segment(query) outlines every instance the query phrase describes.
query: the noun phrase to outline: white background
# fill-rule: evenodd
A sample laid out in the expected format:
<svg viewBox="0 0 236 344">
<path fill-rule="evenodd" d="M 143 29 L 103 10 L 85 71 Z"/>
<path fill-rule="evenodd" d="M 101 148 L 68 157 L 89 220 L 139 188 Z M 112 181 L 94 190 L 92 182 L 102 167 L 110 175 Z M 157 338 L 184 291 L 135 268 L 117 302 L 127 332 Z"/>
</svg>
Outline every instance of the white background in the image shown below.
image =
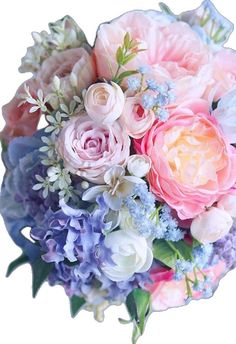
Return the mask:
<svg viewBox="0 0 236 344">
<path fill-rule="evenodd" d="M 118 324 L 117 317 L 126 317 L 125 307 L 112 307 L 107 311 L 105 322 L 100 324 L 93 321 L 92 314 L 83 312 L 74 320 L 70 319 L 68 301 L 61 287 L 50 288 L 45 284 L 34 301 L 31 297 L 31 275 L 30 268 L 25 266 L 16 271 L 9 279 L 5 279 L 5 274 L 8 264 L 20 254 L 20 250 L 13 244 L 4 228 L 4 223 L 0 223 L 0 343 L 9 344 L 47 344 L 51 342 L 58 344 L 66 343 L 91 344 L 95 342 L 105 344 L 130 344 L 131 326 Z M 109 20 L 128 10 L 135 9 L 158 8 L 158 0 L 119 0 L 115 1 L 103 0 L 94 1 L 90 0 L 77 1 L 69 0 L 62 1 L 6 0 L 0 2 L 0 106 L 9 101 L 18 86 L 28 76 L 20 75 L 17 71 L 21 58 L 25 53 L 26 47 L 31 45 L 30 31 L 46 29 L 48 22 L 57 20 L 67 14 L 71 15 L 84 30 L 90 43 L 93 44 L 97 27 L 99 23 Z M 149 320 L 144 337 L 140 340 L 140 344 L 172 343 L 179 344 L 216 343 L 235 343 L 236 281 L 236 271 L 230 273 L 222 282 L 213 299 L 204 301 L 194 302 L 187 307 L 171 310 L 167 312 L 153 314 Z M 236 14 L 234 0 L 215 0 L 214 3 L 223 14 L 236 24 Z M 168 0 L 168 4 L 177 13 L 199 6 L 199 1 Z M 231 37 L 228 45 L 236 49 L 236 32 Z M 1 164 L 0 169 L 1 179 L 4 170 Z M 4 122 L 0 118 L 1 128 Z"/>
</svg>

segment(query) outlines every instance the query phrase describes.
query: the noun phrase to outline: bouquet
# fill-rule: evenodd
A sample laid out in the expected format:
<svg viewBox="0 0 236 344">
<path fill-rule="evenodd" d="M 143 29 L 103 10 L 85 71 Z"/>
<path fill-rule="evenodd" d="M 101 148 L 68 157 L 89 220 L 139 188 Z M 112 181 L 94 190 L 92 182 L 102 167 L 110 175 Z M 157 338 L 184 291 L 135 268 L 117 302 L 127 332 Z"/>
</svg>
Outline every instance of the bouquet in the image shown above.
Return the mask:
<svg viewBox="0 0 236 344">
<path fill-rule="evenodd" d="M 143 333 L 147 319 L 152 312 L 188 304 L 192 300 L 211 297 L 222 277 L 236 266 L 236 227 L 234 221 L 236 217 L 236 51 L 223 47 L 233 29 L 233 25 L 219 13 L 211 2 L 206 0 L 195 10 L 176 15 L 164 4 L 160 3 L 161 11 L 132 11 L 99 26 L 94 46 L 89 45 L 83 32 L 69 15 L 49 25 L 49 32 L 31 33 L 35 44 L 28 48 L 19 70 L 32 73 L 32 77 L 19 87 L 14 98 L 1 109 L 6 123 L 1 135 L 2 156 L 6 169 L 0 197 L 1 213 L 11 238 L 22 250 L 22 255 L 9 265 L 7 277 L 21 265 L 27 263 L 31 265 L 33 278 L 32 288 L 34 298 L 45 280 L 50 286 L 61 285 L 69 299 L 72 318 L 82 309 L 94 312 L 95 319 L 102 322 L 106 307 L 125 303 L 128 311 L 127 320 L 120 319 L 121 323 L 133 323 L 133 344 Z"/>
</svg>

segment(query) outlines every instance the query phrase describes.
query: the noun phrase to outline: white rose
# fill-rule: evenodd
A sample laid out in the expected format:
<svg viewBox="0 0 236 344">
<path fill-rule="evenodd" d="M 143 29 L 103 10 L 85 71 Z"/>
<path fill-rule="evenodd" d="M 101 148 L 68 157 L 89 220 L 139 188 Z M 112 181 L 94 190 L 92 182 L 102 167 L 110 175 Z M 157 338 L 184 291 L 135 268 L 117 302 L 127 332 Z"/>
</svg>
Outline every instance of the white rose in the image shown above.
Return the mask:
<svg viewBox="0 0 236 344">
<path fill-rule="evenodd" d="M 106 247 L 110 249 L 112 253 L 111 257 L 115 265 L 108 265 L 104 264 L 103 269 L 104 274 L 111 280 L 117 282 L 124 281 L 132 277 L 136 273 L 141 273 L 145 272 L 149 270 L 152 264 L 153 259 L 153 255 L 152 251 L 147 242 L 146 239 L 138 235 L 132 231 L 126 230 L 118 230 L 107 235 L 105 239 L 105 243 Z"/>
<path fill-rule="evenodd" d="M 219 201 L 217 204 L 217 207 L 226 211 L 232 218 L 236 218 L 236 194 L 227 194 L 229 195 L 224 195 Z"/>
<path fill-rule="evenodd" d="M 123 92 L 119 85 L 111 81 L 111 84 L 105 83 L 98 83 L 91 85 L 85 94 L 84 101 L 85 108 L 89 117 L 95 121 L 104 124 L 111 124 L 120 117 L 123 110 L 125 101 L 125 97 Z"/>
<path fill-rule="evenodd" d="M 119 225 L 120 229 L 125 230 L 132 230 L 138 234 L 134 221 L 133 217 L 131 216 L 129 211 L 127 207 L 122 207 L 120 211 L 120 221 Z"/>
<path fill-rule="evenodd" d="M 149 157 L 145 155 L 131 155 L 128 159 L 127 169 L 131 175 L 141 178 L 146 176 L 148 173 L 151 167 L 151 161 Z"/>
<path fill-rule="evenodd" d="M 229 231 L 233 224 L 233 221 L 230 215 L 225 211 L 221 209 L 212 206 L 209 210 L 199 215 L 193 220 L 190 228 L 192 236 L 200 242 L 206 244 L 213 243 L 227 235 Z"/>
</svg>

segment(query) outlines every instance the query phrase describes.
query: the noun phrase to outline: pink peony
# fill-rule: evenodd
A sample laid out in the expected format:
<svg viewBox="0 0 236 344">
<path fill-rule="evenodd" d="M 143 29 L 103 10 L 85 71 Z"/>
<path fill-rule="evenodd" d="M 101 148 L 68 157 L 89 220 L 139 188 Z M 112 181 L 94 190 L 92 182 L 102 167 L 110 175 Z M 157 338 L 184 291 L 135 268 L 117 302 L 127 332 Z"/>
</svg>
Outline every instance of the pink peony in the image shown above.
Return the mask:
<svg viewBox="0 0 236 344">
<path fill-rule="evenodd" d="M 61 84 L 61 88 L 64 92 L 66 96 L 72 96 L 72 84 L 77 90 L 79 92 L 86 88 L 94 82 L 96 81 L 96 70 L 95 63 L 91 55 L 83 48 L 72 48 L 74 49 L 69 49 L 54 55 L 45 60 L 42 65 L 37 76 L 37 78 L 45 94 L 51 93 L 52 89 L 53 82 L 53 78 L 56 76 L 60 78 Z"/>
<path fill-rule="evenodd" d="M 236 87 L 236 53 L 234 50 L 228 49 L 222 49 L 214 56 L 213 65 L 213 75 L 215 82 L 215 93 L 214 97 L 216 101 L 217 100 L 223 96 L 229 91 L 233 88 Z"/>
<path fill-rule="evenodd" d="M 195 100 L 197 101 L 185 103 L 173 110 L 169 119 L 167 122 L 156 122 L 146 135 L 140 140 L 135 142 L 135 146 L 138 153 L 148 155 L 152 161 L 152 167 L 147 177 L 152 191 L 158 198 L 168 203 L 171 207 L 177 211 L 178 215 L 182 220 L 195 217 L 199 214 L 204 211 L 205 207 L 209 207 L 230 189 L 235 184 L 236 156 L 235 150 L 224 137 L 220 128 L 215 119 L 209 115 L 208 108 L 208 103 L 203 100 Z"/>
<path fill-rule="evenodd" d="M 140 42 L 140 48 L 147 49 L 139 54 L 122 69 L 124 70 L 132 70 L 147 65 L 151 67 L 151 75 L 159 82 L 163 82 L 169 80 L 174 80 L 176 87 L 177 103 L 188 99 L 202 97 L 208 85 L 212 82 L 211 67 L 210 63 L 211 59 L 211 54 L 209 49 L 187 23 L 179 22 L 170 22 L 160 14 L 154 17 L 153 12 L 133 11 L 125 14 L 109 23 L 101 25 L 98 32 L 94 50 L 97 62 L 98 76 L 110 79 L 114 76 L 117 66 L 115 60 L 117 48 L 122 45 L 125 33 L 129 32 L 132 38 Z"/>
<path fill-rule="evenodd" d="M 133 138 L 140 138 L 144 136 L 146 132 L 150 129 L 153 124 L 155 120 L 155 115 L 153 111 L 151 110 L 145 110 L 142 106 L 140 97 L 128 97 L 125 102 L 125 104 L 122 115 L 120 118 L 120 123 L 121 121 L 122 126 L 124 126 L 128 134 Z"/>
<path fill-rule="evenodd" d="M 57 144 L 57 149 L 63 160 L 65 167 L 73 173 L 78 175 L 86 179 L 91 182 L 98 184 L 104 184 L 104 175 L 109 168 L 115 165 L 125 166 L 129 156 L 130 140 L 128 136 L 117 121 L 110 125 L 105 125 L 99 124 L 93 121 L 87 116 L 78 116 L 67 122 L 60 134 Z"/>
<path fill-rule="evenodd" d="M 9 142 L 12 138 L 20 136 L 29 136 L 33 135 L 37 128 L 39 120 L 41 115 L 41 111 L 39 110 L 33 113 L 29 112 L 32 105 L 28 103 L 23 104 L 19 106 L 23 99 L 20 99 L 20 95 L 25 93 L 24 88 L 24 83 L 28 86 L 33 97 L 36 97 L 36 93 L 39 87 L 39 86 L 36 80 L 32 78 L 22 84 L 18 89 L 15 95 L 11 101 L 7 104 L 3 106 L 2 111 L 3 116 L 5 120 L 6 124 L 1 134 L 1 138 L 7 142 Z"/>
</svg>

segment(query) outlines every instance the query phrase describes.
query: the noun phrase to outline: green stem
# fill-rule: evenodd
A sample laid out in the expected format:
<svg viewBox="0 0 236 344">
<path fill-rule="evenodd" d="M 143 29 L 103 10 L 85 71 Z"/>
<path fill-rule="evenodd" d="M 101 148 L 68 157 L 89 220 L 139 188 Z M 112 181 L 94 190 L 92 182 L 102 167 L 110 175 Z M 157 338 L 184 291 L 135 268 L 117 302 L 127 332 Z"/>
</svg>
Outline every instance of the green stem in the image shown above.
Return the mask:
<svg viewBox="0 0 236 344">
<path fill-rule="evenodd" d="M 187 275 L 185 275 L 185 280 L 186 284 L 187 292 L 188 297 L 192 298 L 193 296 L 190 284 L 189 285 L 189 281 Z"/>
<path fill-rule="evenodd" d="M 180 253 L 170 241 L 166 241 L 166 242 L 169 246 L 177 255 L 177 257 L 184 260 L 184 258 Z"/>
</svg>

